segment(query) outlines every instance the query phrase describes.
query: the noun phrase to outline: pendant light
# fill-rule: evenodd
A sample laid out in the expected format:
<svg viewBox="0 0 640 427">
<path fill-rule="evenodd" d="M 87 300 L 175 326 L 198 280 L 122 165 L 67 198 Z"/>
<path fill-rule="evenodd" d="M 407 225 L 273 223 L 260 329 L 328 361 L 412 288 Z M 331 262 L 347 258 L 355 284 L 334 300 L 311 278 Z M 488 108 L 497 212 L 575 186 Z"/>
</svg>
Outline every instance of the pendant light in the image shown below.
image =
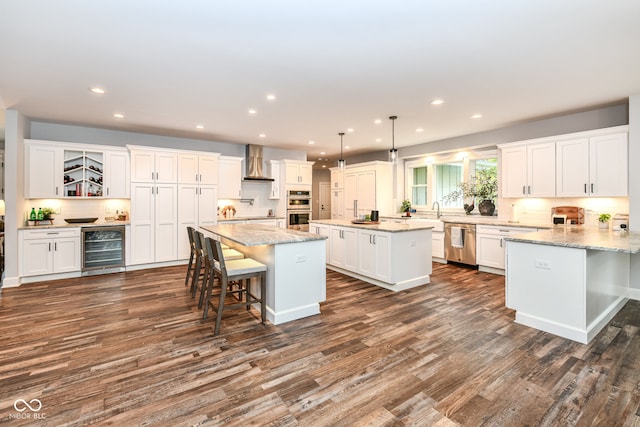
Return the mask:
<svg viewBox="0 0 640 427">
<path fill-rule="evenodd" d="M 395 164 L 397 160 L 398 155 L 398 151 L 395 147 L 395 143 L 394 139 L 395 135 L 395 127 L 394 125 L 397 118 L 397 116 L 390 116 L 389 118 L 392 122 L 392 149 L 389 150 L 389 162 Z"/>
<path fill-rule="evenodd" d="M 343 158 L 343 137 L 345 134 L 344 132 L 340 132 L 339 135 L 340 135 L 341 147 L 340 158 L 338 161 L 338 166 L 340 169 L 344 169 L 346 165 L 346 161 Z"/>
</svg>

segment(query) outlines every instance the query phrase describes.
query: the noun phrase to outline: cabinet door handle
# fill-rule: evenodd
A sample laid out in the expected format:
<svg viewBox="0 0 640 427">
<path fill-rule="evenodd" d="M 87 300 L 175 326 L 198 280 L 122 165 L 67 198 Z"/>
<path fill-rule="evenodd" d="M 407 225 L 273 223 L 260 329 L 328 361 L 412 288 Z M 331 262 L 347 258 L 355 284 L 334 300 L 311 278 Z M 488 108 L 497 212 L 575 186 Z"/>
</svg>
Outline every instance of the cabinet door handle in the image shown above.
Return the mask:
<svg viewBox="0 0 640 427">
<path fill-rule="evenodd" d="M 54 251 L 57 251 L 57 242 L 55 242 L 54 245 Z"/>
<path fill-rule="evenodd" d="M 48 243 L 48 251 L 51 252 L 51 243 Z"/>
<path fill-rule="evenodd" d="M 528 194 L 531 194 L 531 188 L 530 187 L 532 186 L 528 186 Z"/>
<path fill-rule="evenodd" d="M 58 195 L 58 187 L 56 186 L 55 190 L 55 194 Z"/>
<path fill-rule="evenodd" d="M 584 187 L 584 191 L 586 195 L 587 192 L 587 185 L 585 182 Z"/>
<path fill-rule="evenodd" d="M 503 240 L 501 237 L 500 242 L 500 246 L 502 249 L 503 245 Z"/>
<path fill-rule="evenodd" d="M 595 192 L 594 191 L 594 185 L 595 184 L 591 183 L 591 193 Z"/>
<path fill-rule="evenodd" d="M 195 174 L 195 178 L 196 182 L 200 179 L 198 179 L 198 174 Z"/>
<path fill-rule="evenodd" d="M 377 244 L 376 240 L 376 236 L 374 235 L 372 235 L 373 239 L 373 243 L 374 245 Z"/>
<path fill-rule="evenodd" d="M 526 194 L 526 186 L 523 185 L 522 193 L 525 194 Z"/>
</svg>

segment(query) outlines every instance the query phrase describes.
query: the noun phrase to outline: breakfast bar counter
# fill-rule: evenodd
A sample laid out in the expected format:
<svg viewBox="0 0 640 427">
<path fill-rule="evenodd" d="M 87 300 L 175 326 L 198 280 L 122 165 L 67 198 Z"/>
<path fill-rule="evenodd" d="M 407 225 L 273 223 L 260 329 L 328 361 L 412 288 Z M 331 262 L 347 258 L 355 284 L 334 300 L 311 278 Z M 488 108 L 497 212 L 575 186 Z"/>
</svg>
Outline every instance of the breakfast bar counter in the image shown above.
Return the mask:
<svg viewBox="0 0 640 427">
<path fill-rule="evenodd" d="M 205 236 L 218 238 L 224 243 L 267 266 L 266 282 L 266 291 L 267 319 L 274 324 L 278 324 L 320 313 L 320 303 L 326 299 L 325 241 L 326 237 L 310 233 L 258 224 L 227 224 L 201 227 Z"/>
<path fill-rule="evenodd" d="M 597 335 L 633 295 L 630 288 L 631 257 L 637 257 L 640 252 L 640 234 L 621 231 L 601 230 L 595 227 L 581 226 L 564 227 L 506 237 L 506 306 L 516 310 L 516 322 L 583 343 L 587 343 Z"/>
</svg>

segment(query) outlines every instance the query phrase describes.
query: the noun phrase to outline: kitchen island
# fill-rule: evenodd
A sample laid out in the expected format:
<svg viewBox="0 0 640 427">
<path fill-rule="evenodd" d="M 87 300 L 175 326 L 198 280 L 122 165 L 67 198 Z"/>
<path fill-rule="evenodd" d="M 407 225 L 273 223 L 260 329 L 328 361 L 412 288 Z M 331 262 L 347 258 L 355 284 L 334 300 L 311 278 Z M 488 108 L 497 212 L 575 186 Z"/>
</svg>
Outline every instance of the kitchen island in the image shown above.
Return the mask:
<svg viewBox="0 0 640 427">
<path fill-rule="evenodd" d="M 328 268 L 390 290 L 399 291 L 429 283 L 432 270 L 432 224 L 419 223 L 403 224 L 385 222 L 379 223 L 361 223 L 357 224 L 344 220 L 312 220 L 310 224 L 310 232 L 326 236 L 329 240 L 326 257 Z"/>
<path fill-rule="evenodd" d="M 594 227 L 574 226 L 562 226 L 547 230 L 507 237 L 506 294 L 506 306 L 516 310 L 516 322 L 586 344 L 594 338 L 625 304 L 631 294 L 629 286 L 631 257 L 640 253 L 640 234 L 621 231 L 600 230 Z"/>
<path fill-rule="evenodd" d="M 267 317 L 271 323 L 278 324 L 320 313 L 320 302 L 326 300 L 325 237 L 309 233 L 257 224 L 230 224 L 200 227 L 206 236 L 219 238 L 222 242 L 267 266 L 266 281 L 266 294 Z M 256 287 L 256 282 L 251 285 Z"/>
</svg>

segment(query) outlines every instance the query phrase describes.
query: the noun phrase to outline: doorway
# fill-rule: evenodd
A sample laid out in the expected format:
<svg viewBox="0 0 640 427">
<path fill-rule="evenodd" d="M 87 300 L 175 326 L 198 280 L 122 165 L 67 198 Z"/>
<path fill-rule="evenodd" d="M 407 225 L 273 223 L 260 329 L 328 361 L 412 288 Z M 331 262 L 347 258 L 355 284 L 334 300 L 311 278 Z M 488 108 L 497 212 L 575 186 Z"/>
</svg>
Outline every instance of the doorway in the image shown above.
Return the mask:
<svg viewBox="0 0 640 427">
<path fill-rule="evenodd" d="M 331 219 L 331 186 L 330 182 L 319 182 L 319 220 L 327 219 Z"/>
</svg>

